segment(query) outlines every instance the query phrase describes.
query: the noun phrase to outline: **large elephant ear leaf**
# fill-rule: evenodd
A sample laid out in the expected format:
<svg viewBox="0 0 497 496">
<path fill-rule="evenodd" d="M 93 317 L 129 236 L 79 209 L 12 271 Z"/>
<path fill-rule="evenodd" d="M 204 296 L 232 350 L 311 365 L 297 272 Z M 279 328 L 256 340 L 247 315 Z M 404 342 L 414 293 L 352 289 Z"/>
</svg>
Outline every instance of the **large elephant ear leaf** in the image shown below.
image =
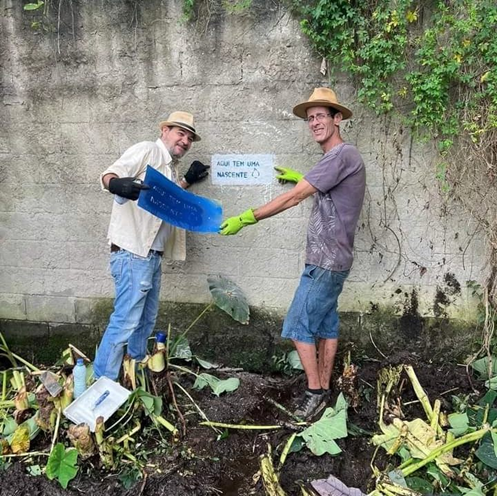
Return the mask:
<svg viewBox="0 0 497 496">
<path fill-rule="evenodd" d="M 250 311 L 246 298 L 241 289 L 234 283 L 228 279 L 220 275 L 212 275 L 207 278 L 209 289 L 211 293 L 215 304 L 221 309 L 230 315 L 235 320 L 243 324 L 248 324 Z"/>
</svg>

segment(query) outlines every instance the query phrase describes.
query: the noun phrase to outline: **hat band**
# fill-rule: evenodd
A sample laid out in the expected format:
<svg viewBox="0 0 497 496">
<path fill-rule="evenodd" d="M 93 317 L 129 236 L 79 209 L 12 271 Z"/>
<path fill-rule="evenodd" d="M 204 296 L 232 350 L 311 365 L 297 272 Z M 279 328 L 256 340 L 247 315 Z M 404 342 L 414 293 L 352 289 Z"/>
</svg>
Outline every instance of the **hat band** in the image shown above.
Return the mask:
<svg viewBox="0 0 497 496">
<path fill-rule="evenodd" d="M 195 129 L 191 126 L 185 123 L 173 121 L 170 123 L 173 125 L 177 125 L 177 126 L 185 128 L 189 130 L 193 133 L 196 134 L 196 133 Z"/>
</svg>

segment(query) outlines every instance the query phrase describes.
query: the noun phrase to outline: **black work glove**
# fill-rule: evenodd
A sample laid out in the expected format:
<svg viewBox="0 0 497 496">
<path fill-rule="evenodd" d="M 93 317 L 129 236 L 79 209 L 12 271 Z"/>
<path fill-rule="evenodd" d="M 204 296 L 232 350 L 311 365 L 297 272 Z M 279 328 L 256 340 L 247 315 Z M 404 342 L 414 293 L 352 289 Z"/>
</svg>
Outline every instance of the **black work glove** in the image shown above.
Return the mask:
<svg viewBox="0 0 497 496">
<path fill-rule="evenodd" d="M 131 177 L 125 177 L 123 178 L 112 178 L 109 182 L 108 188 L 110 192 L 116 195 L 135 201 L 138 199 L 141 190 L 151 189 L 148 186 L 139 182 L 135 182 L 135 178 Z"/>
<path fill-rule="evenodd" d="M 208 168 L 211 166 L 205 165 L 198 160 L 193 161 L 184 177 L 184 178 L 189 185 L 191 185 L 207 177 L 208 173 Z"/>
</svg>

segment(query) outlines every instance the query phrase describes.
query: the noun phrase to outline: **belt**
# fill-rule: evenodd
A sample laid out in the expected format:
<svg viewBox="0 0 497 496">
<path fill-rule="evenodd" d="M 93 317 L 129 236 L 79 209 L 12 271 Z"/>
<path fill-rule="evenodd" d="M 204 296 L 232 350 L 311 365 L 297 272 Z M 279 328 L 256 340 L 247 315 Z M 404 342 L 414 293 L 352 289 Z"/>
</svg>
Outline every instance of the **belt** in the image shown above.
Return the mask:
<svg viewBox="0 0 497 496">
<path fill-rule="evenodd" d="M 110 251 L 113 252 L 117 252 L 121 250 L 122 248 L 114 244 L 111 244 Z M 164 252 L 163 251 L 153 250 L 149 250 L 149 254 L 155 254 L 161 257 L 162 257 Z"/>
</svg>

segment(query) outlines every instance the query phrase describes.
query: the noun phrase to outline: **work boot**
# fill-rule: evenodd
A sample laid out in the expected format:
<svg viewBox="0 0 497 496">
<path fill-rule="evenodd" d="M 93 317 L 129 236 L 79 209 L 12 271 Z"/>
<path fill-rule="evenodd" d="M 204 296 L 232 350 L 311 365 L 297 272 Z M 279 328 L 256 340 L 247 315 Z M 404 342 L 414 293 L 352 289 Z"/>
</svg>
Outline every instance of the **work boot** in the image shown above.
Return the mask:
<svg viewBox="0 0 497 496">
<path fill-rule="evenodd" d="M 313 417 L 322 411 L 326 405 L 330 395 L 321 393 L 320 394 L 316 394 L 309 391 L 306 391 L 302 400 L 298 408 L 294 411 L 294 415 L 304 420 L 307 420 Z"/>
</svg>

